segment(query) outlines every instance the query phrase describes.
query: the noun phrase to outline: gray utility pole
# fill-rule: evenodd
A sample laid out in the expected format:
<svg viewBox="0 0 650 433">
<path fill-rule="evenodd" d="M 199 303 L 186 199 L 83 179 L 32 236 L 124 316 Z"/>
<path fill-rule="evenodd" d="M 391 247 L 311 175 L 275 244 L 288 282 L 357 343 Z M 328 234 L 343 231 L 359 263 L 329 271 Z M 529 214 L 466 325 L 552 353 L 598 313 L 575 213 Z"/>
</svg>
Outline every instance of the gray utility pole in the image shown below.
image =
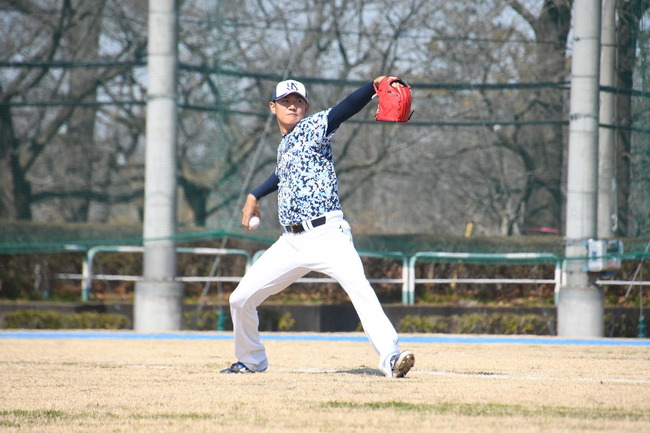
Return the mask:
<svg viewBox="0 0 650 433">
<path fill-rule="evenodd" d="M 602 291 L 594 285 L 595 275 L 587 272 L 587 248 L 584 242 L 596 237 L 596 218 L 598 173 L 599 77 L 601 5 L 601 0 L 574 0 L 573 52 L 570 101 L 570 110 L 565 241 L 566 264 L 558 302 L 558 336 L 601 337 L 604 333 L 604 304 Z"/>
<path fill-rule="evenodd" d="M 149 0 L 148 29 L 148 85 L 146 134 L 145 201 L 143 234 L 145 250 L 144 257 L 144 279 L 135 285 L 134 329 L 139 331 L 182 330 L 183 284 L 176 281 L 176 253 L 175 249 L 177 190 L 177 102 L 176 87 L 178 58 L 177 53 L 178 6 L 177 0 Z"/>
<path fill-rule="evenodd" d="M 598 176 L 597 239 L 610 239 L 614 237 L 617 224 L 616 186 L 615 165 L 616 158 L 615 151 L 615 136 L 613 127 L 615 123 L 615 94 L 611 92 L 604 92 L 600 91 L 600 124 L 610 127 L 601 127 L 599 131 Z M 610 87 L 615 87 L 616 36 L 615 29 L 615 0 L 602 0 L 602 22 L 600 72 L 600 85 Z"/>
</svg>

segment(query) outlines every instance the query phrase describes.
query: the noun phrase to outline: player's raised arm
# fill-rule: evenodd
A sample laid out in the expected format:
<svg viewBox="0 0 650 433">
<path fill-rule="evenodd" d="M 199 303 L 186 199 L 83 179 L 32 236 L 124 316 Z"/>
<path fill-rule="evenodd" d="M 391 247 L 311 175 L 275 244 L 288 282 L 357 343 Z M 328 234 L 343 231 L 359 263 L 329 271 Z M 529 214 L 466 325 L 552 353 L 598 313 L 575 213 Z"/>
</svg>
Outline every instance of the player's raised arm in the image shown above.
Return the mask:
<svg viewBox="0 0 650 433">
<path fill-rule="evenodd" d="M 363 109 L 370 101 L 375 93 L 373 82 L 369 82 L 353 92 L 345 98 L 338 104 L 332 108 L 328 114 L 328 124 L 327 135 L 334 131 L 344 122 Z"/>
</svg>

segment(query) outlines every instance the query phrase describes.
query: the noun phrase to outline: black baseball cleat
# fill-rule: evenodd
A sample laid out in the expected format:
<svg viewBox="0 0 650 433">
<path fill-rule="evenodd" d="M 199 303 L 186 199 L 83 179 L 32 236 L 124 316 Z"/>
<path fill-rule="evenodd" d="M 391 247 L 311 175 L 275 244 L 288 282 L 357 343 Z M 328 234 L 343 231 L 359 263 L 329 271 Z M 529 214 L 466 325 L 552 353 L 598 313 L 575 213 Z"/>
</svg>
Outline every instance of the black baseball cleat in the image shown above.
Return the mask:
<svg viewBox="0 0 650 433">
<path fill-rule="evenodd" d="M 255 372 L 251 370 L 242 363 L 240 362 L 235 362 L 237 363 L 233 363 L 230 367 L 220 371 L 220 373 L 227 374 L 248 373 L 253 373 Z"/>
<path fill-rule="evenodd" d="M 410 370 L 414 365 L 415 360 L 413 352 L 408 351 L 402 351 L 402 352 L 393 356 L 390 361 L 392 373 L 392 378 L 403 378 Z"/>
</svg>

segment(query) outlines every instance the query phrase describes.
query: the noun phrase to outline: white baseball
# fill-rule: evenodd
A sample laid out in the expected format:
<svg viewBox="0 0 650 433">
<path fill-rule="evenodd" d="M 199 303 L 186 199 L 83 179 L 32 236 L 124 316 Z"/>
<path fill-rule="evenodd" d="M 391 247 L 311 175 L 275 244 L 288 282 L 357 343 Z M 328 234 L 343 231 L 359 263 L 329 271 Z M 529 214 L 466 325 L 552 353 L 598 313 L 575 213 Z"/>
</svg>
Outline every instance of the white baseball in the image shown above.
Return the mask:
<svg viewBox="0 0 650 433">
<path fill-rule="evenodd" d="M 260 223 L 260 219 L 258 216 L 254 215 L 253 215 L 250 220 L 249 223 L 249 227 L 252 229 L 257 229 Z"/>
</svg>

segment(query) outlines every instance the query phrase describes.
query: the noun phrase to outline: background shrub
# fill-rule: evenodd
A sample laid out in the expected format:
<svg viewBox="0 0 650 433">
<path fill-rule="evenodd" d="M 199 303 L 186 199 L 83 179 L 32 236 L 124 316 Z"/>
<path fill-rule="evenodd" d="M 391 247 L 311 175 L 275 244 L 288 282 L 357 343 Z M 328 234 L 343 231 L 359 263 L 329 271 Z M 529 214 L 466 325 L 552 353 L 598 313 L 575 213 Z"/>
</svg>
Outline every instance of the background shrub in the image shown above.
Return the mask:
<svg viewBox="0 0 650 433">
<path fill-rule="evenodd" d="M 517 335 L 521 334 L 538 335 L 555 335 L 555 318 L 533 314 L 496 313 L 486 314 L 471 314 L 446 316 L 421 316 L 407 315 L 400 322 L 398 327 L 400 332 L 415 333 L 438 333 L 461 334 L 494 334 Z"/>
<path fill-rule="evenodd" d="M 130 320 L 125 316 L 117 314 L 89 312 L 75 313 L 61 313 L 57 311 L 49 310 L 24 310 L 20 311 L 16 311 L 5 314 L 1 323 L 3 328 L 8 329 L 127 329 L 131 328 Z"/>
<path fill-rule="evenodd" d="M 423 316 L 407 315 L 400 322 L 398 326 L 399 332 L 410 333 L 479 334 L 516 335 L 556 335 L 556 316 L 547 316 L 536 314 L 499 313 L 483 314 L 471 314 L 444 316 Z M 609 313 L 604 316 L 605 336 L 615 338 L 635 338 L 639 336 L 639 318 L 630 316 L 624 313 L 619 314 Z"/>
</svg>

